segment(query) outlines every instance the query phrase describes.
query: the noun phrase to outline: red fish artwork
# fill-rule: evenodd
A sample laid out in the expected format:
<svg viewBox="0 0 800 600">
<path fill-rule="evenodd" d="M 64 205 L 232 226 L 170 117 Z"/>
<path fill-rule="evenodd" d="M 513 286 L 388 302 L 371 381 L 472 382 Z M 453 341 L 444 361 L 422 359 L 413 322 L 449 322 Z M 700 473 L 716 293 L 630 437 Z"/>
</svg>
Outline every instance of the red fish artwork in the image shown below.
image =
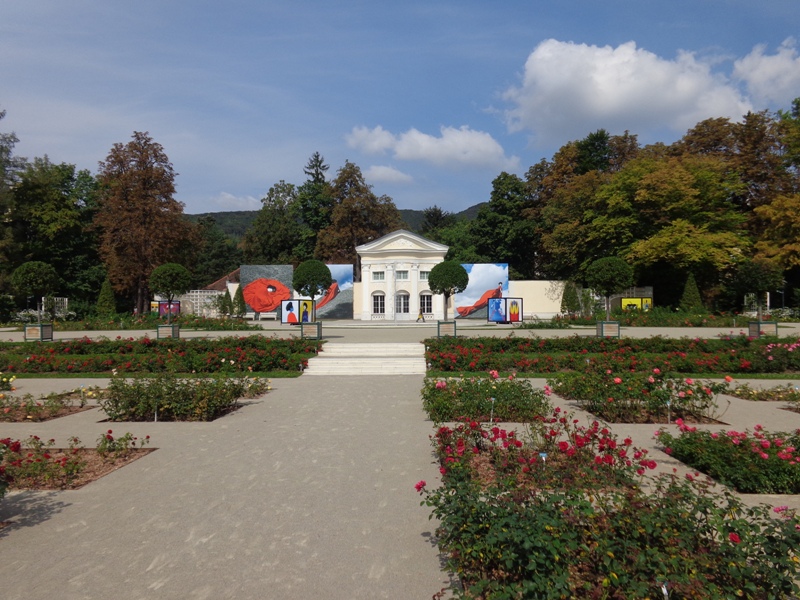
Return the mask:
<svg viewBox="0 0 800 600">
<path fill-rule="evenodd" d="M 276 311 L 281 306 L 281 301 L 291 299 L 291 290 L 285 285 L 279 281 L 274 279 L 259 278 L 246 285 L 243 290 L 243 294 L 245 301 L 255 312 L 264 313 Z"/>
</svg>

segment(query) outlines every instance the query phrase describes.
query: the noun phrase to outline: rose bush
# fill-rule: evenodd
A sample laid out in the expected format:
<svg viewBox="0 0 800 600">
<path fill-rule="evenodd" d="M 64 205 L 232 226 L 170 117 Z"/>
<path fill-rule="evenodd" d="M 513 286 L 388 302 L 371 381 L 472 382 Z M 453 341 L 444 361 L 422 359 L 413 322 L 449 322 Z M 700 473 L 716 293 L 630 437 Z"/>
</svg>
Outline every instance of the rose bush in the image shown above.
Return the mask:
<svg viewBox="0 0 800 600">
<path fill-rule="evenodd" d="M 664 422 L 674 418 L 713 419 L 719 416 L 718 395 L 728 392 L 728 383 L 696 380 L 689 378 L 678 378 L 665 375 L 657 368 L 649 374 L 631 373 L 566 373 L 547 380 L 553 391 L 563 398 L 577 401 L 581 408 L 609 422 L 631 423 Z"/>
<path fill-rule="evenodd" d="M 440 338 L 426 340 L 426 358 L 431 370 L 446 372 L 475 372 L 493 369 L 506 372 L 551 373 L 566 371 L 592 372 L 608 370 L 650 372 L 657 367 L 663 372 L 717 374 L 721 373 L 792 372 L 800 371 L 800 352 L 794 351 L 798 344 L 797 340 L 777 342 L 751 338 L 741 335 L 731 335 L 721 339 L 672 339 L 657 337 L 642 339 L 614 339 L 579 336 L 547 339 L 529 338 Z"/>
<path fill-rule="evenodd" d="M 772 494 L 800 494 L 800 430 L 790 433 L 764 431 L 761 426 L 756 425 L 753 431 L 739 431 L 731 430 L 718 432 L 700 430 L 679 420 L 676 424 L 678 435 L 673 435 L 672 430 L 661 428 L 657 434 L 659 443 L 668 454 L 741 493 Z"/>
<path fill-rule="evenodd" d="M 112 379 L 106 392 L 99 401 L 101 407 L 111 421 L 211 421 L 238 408 L 238 400 L 243 397 L 254 397 L 270 389 L 270 381 L 258 378 L 219 376 L 208 378 L 186 379 L 171 373 L 163 373 L 151 378 L 126 378 L 119 376 Z"/>
<path fill-rule="evenodd" d="M 544 392 L 536 389 L 525 379 L 519 379 L 511 375 L 507 377 L 500 377 L 498 371 L 491 371 L 488 377 L 451 378 L 443 379 L 426 378 L 422 391 L 423 407 L 434 422 L 454 421 L 463 418 L 479 421 L 493 420 L 511 422 L 527 422 L 547 414 L 551 408 Z"/>
<path fill-rule="evenodd" d="M 69 341 L 49 342 L 8 343 L 0 345 L 0 365 L 5 365 L 5 370 L 12 373 L 42 373 L 49 372 L 72 373 L 120 372 L 137 373 L 178 372 L 191 373 L 299 371 L 301 365 L 306 366 L 308 358 L 319 352 L 321 341 L 265 338 L 261 336 L 155 340 L 145 337 L 140 339 L 94 340 L 87 338 Z"/>
<path fill-rule="evenodd" d="M 414 486 L 439 522 L 436 541 L 447 558 L 447 568 L 459 578 L 449 588 L 456 598 L 646 598 L 667 597 L 699 599 L 741 597 L 765 599 L 788 597 L 798 592 L 800 526 L 794 512 L 782 507 L 781 518 L 773 518 L 766 507 L 747 508 L 729 492 L 715 493 L 708 482 L 681 480 L 676 477 L 659 477 L 647 488 L 636 484 L 639 476 L 654 464 L 625 440 L 621 441 L 595 423 L 581 428 L 569 415 L 558 412 L 532 429 L 530 438 L 473 422 L 438 430 L 432 441 L 441 464 L 442 485 L 431 490 L 423 480 Z"/>
</svg>

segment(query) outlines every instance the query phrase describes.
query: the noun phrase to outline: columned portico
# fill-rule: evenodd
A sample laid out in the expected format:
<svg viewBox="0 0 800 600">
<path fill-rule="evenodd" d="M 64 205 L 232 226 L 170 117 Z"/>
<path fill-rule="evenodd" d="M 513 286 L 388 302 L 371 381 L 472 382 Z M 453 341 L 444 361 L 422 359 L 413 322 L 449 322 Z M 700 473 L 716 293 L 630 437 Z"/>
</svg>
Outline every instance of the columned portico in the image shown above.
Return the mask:
<svg viewBox="0 0 800 600">
<path fill-rule="evenodd" d="M 394 301 L 395 295 L 394 266 L 392 263 L 384 265 L 386 282 L 386 304 L 385 302 L 386 319 L 393 320 L 395 315 L 395 303 Z"/>
<path fill-rule="evenodd" d="M 362 275 L 361 288 L 361 320 L 381 319 L 414 321 L 422 308 L 426 319 L 442 319 L 444 311 L 442 297 L 433 295 L 428 288 L 427 275 L 433 267 L 444 260 L 448 247 L 405 230 L 398 230 L 371 242 L 358 246 L 356 250 L 360 258 Z"/>
<path fill-rule="evenodd" d="M 411 318 L 416 319 L 420 309 L 419 284 L 419 263 L 412 263 L 411 268 L 411 276 L 410 309 Z"/>
<path fill-rule="evenodd" d="M 366 284 L 362 284 L 362 303 L 361 320 L 371 320 L 372 300 L 370 296 L 370 286 Z M 367 282 L 371 281 L 371 265 L 367 264 L 362 264 L 361 274 L 362 276 L 362 281 Z"/>
</svg>

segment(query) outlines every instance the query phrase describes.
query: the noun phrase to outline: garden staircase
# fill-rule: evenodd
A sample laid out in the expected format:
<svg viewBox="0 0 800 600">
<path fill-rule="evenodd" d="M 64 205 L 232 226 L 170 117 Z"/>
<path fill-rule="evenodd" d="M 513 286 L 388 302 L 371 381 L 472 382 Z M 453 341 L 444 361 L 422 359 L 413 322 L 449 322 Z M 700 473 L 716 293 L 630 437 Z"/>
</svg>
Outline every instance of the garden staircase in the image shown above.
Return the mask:
<svg viewBox="0 0 800 600">
<path fill-rule="evenodd" d="M 427 371 L 424 355 L 424 345 L 420 343 L 327 343 L 323 345 L 322 350 L 317 356 L 309 359 L 305 374 L 313 376 L 322 375 L 378 375 L 423 374 Z"/>
</svg>

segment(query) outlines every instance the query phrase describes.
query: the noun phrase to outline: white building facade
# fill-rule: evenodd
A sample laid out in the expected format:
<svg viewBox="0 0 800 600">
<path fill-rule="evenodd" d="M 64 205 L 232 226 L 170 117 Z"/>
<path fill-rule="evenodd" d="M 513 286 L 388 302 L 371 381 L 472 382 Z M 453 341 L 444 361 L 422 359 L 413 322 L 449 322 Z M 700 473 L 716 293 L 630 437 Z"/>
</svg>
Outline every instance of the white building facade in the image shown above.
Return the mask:
<svg viewBox="0 0 800 600">
<path fill-rule="evenodd" d="M 432 294 L 427 283 L 428 275 L 433 267 L 444 260 L 448 247 L 405 230 L 398 230 L 371 242 L 355 247 L 361 261 L 361 280 L 357 296 L 354 300 L 354 309 L 360 305 L 360 320 L 384 320 L 401 321 L 416 320 L 421 312 L 426 320 L 441 320 L 444 316 L 443 296 Z"/>
</svg>

